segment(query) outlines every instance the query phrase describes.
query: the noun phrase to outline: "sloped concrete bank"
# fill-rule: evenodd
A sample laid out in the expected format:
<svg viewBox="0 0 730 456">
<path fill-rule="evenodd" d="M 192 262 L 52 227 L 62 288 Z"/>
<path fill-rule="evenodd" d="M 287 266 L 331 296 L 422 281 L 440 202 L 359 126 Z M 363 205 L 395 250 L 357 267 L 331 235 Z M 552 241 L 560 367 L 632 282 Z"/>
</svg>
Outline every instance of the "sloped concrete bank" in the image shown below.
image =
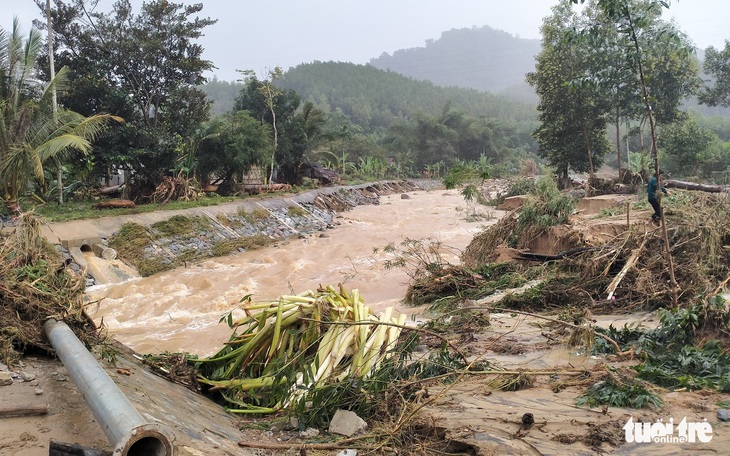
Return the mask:
<svg viewBox="0 0 730 456">
<path fill-rule="evenodd" d="M 109 241 L 125 223 L 133 223 L 144 226 L 150 241 L 135 265 L 144 274 L 171 268 L 186 262 L 247 250 L 247 239 L 263 237 L 272 241 L 321 232 L 320 236 L 326 236 L 325 231 L 335 228 L 337 214 L 361 205 L 379 204 L 380 196 L 420 190 L 428 190 L 440 187 L 440 182 L 431 180 L 409 180 L 405 181 L 387 181 L 349 186 L 327 187 L 291 195 L 274 195 L 264 198 L 249 199 L 220 205 L 173 211 L 164 211 L 54 224 L 47 226 L 45 235 L 60 248 L 62 252 L 83 267 L 87 261 L 77 252 L 88 251 L 93 244 L 109 245 Z M 190 224 L 190 229 L 172 232 L 170 227 L 178 222 Z M 94 285 L 94 278 L 90 277 L 87 285 Z M 124 255 L 120 251 L 120 259 L 125 260 Z"/>
</svg>

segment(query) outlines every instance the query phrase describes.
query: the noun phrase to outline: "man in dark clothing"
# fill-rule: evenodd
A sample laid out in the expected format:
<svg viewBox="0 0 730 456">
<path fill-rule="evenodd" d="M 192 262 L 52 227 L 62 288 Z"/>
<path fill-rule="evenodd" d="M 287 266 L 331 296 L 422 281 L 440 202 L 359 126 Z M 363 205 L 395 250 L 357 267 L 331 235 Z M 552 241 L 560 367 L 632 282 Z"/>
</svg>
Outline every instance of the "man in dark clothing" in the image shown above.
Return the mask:
<svg viewBox="0 0 730 456">
<path fill-rule="evenodd" d="M 659 184 L 659 180 L 656 174 L 650 178 L 647 185 L 648 200 L 654 210 L 654 214 L 652 216 L 652 220 L 657 223 L 661 217 L 661 208 L 660 203 L 657 197 L 658 186 L 665 195 L 669 195 L 668 190 L 664 186 Z M 659 169 L 659 175 L 663 176 L 663 171 Z"/>
</svg>

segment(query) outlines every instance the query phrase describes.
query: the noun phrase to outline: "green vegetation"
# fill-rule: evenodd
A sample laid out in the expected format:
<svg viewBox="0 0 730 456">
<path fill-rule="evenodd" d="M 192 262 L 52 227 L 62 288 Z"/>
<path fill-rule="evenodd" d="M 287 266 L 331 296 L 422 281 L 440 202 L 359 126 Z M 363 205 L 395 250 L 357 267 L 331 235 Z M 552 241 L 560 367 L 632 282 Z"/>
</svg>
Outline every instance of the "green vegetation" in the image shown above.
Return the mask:
<svg viewBox="0 0 730 456">
<path fill-rule="evenodd" d="M 719 339 L 713 339 L 712 336 L 722 336 L 730 320 L 730 314 L 724 307 L 725 303 L 723 299 L 718 296 L 701 304 L 692 304 L 685 308 L 677 309 L 663 309 L 659 311 L 660 324 L 656 329 L 648 330 L 626 326 L 619 330 L 611 326 L 604 333 L 618 342 L 623 350 L 632 349 L 642 359 L 642 363 L 634 366 L 639 378 L 669 388 L 685 388 L 691 390 L 706 388 L 716 389 L 722 392 L 730 392 L 730 355 Z M 604 340 L 597 338 L 594 353 L 613 352 L 613 347 L 608 347 Z"/>
<path fill-rule="evenodd" d="M 239 207 L 237 212 L 239 216 L 245 219 L 248 223 L 255 224 L 257 221 L 264 220 L 270 217 L 272 215 L 265 208 L 259 207 L 254 208 L 251 212 L 247 212 L 244 207 Z"/>
<path fill-rule="evenodd" d="M 112 236 L 110 240 L 110 247 L 114 248 L 121 258 L 140 269 L 139 265 L 146 259 L 145 248 L 151 245 L 154 240 L 154 236 L 145 226 L 134 223 L 125 223 L 120 227 L 119 231 Z"/>
<path fill-rule="evenodd" d="M 662 399 L 656 394 L 647 389 L 646 385 L 642 382 L 630 378 L 624 379 L 619 379 L 610 373 L 601 380 L 588 387 L 586 393 L 578 399 L 577 405 L 580 406 L 586 405 L 590 407 L 595 407 L 605 405 L 613 407 L 624 407 L 638 409 L 649 407 L 660 409 L 663 405 Z"/>
<path fill-rule="evenodd" d="M 173 215 L 173 216 L 163 221 L 157 222 L 151 225 L 152 230 L 158 232 L 161 236 L 172 237 L 183 235 L 191 232 L 205 230 L 211 228 L 211 222 L 207 217 L 197 216 L 192 217 L 183 215 Z"/>
<path fill-rule="evenodd" d="M 303 208 L 299 206 L 289 206 L 287 209 L 287 215 L 290 217 L 304 217 L 308 215 L 309 213 Z"/>
<path fill-rule="evenodd" d="M 519 210 L 517 230 L 513 235 L 513 239 L 517 239 L 521 236 L 523 232 L 534 227 L 541 227 L 545 228 L 562 224 L 567 222 L 575 207 L 575 198 L 559 191 L 554 181 L 548 177 L 542 177 L 537 182 L 534 190 L 528 194 L 528 197 Z"/>
</svg>

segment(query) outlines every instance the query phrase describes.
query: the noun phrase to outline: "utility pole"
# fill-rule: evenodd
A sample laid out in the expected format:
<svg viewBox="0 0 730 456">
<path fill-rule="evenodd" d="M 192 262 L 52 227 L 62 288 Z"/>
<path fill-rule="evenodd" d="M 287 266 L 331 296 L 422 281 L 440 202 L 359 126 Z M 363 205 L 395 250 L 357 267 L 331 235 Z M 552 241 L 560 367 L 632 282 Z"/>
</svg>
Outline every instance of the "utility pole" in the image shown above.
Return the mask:
<svg viewBox="0 0 730 456">
<path fill-rule="evenodd" d="M 50 0 L 46 0 L 46 14 L 48 34 L 48 40 L 49 60 L 52 100 L 52 104 L 54 124 L 57 124 L 56 114 L 58 109 L 56 87 L 54 82 L 55 76 L 54 52 L 52 23 L 51 16 L 51 7 Z M 57 179 L 58 201 L 59 205 L 63 203 L 63 171 L 60 159 L 55 154 L 53 158 L 57 169 Z"/>
</svg>

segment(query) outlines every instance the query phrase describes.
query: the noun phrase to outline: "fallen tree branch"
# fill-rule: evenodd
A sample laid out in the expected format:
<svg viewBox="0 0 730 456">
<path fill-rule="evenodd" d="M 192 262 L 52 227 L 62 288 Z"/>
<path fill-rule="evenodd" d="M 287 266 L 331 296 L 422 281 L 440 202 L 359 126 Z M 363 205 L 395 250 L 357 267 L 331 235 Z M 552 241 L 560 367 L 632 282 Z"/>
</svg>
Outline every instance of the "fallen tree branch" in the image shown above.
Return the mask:
<svg viewBox="0 0 730 456">
<path fill-rule="evenodd" d="M 713 295 L 717 295 L 730 281 L 730 276 L 728 276 L 724 281 L 719 284 L 712 294 Z"/>
<path fill-rule="evenodd" d="M 642 244 L 636 249 L 632 252 L 631 256 L 617 276 L 615 277 L 609 285 L 606 290 L 608 293 L 607 300 L 611 300 L 614 294 L 616 289 L 622 280 L 626 275 L 631 268 L 635 265 L 646 243 L 648 238 L 644 237 Z"/>
<path fill-rule="evenodd" d="M 29 416 L 33 416 L 44 415 L 48 413 L 48 404 L 44 405 L 16 406 L 0 406 L 0 418 L 11 417 Z"/>
<path fill-rule="evenodd" d="M 663 180 L 663 185 L 667 188 L 676 188 L 685 190 L 704 191 L 702 192 L 719 193 L 728 191 L 727 187 L 720 185 L 712 185 L 690 182 L 675 180 Z"/>
</svg>

